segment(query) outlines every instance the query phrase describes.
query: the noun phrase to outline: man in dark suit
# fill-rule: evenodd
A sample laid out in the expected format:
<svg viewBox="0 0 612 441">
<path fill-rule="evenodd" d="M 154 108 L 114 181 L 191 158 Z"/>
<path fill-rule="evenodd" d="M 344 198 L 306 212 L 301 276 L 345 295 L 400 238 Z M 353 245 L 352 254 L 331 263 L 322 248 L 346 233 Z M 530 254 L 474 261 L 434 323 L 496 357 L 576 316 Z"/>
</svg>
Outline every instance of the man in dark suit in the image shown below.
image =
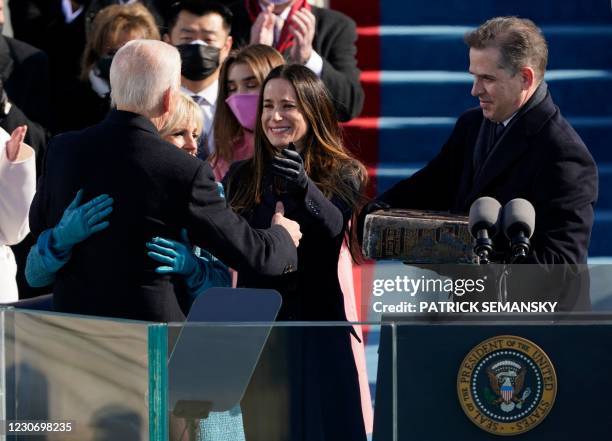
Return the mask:
<svg viewBox="0 0 612 441">
<path fill-rule="evenodd" d="M 267 230 L 254 230 L 230 209 L 219 195 L 210 167 L 160 138 L 157 130 L 172 113 L 180 82 L 181 63 L 178 51 L 166 43 L 150 40 L 134 40 L 125 45 L 115 55 L 110 71 L 111 93 L 117 108 L 102 123 L 79 132 L 61 134 L 50 142 L 44 170 L 30 213 L 30 226 L 34 236 L 56 225 L 77 190 L 83 187 L 86 197 L 107 193 L 115 200 L 109 228 L 73 248 L 70 260 L 57 274 L 54 289 L 54 306 L 58 311 L 159 321 L 182 320 L 183 316 L 176 298 L 173 278 L 155 274 L 156 262 L 146 256 L 145 243 L 158 235 L 179 239 L 180 229 L 185 226 L 193 243 L 210 251 L 234 268 L 254 270 L 269 275 L 290 272 L 297 267 L 296 247 L 301 235 L 298 224 L 277 213 L 272 220 L 272 227 Z"/>
<path fill-rule="evenodd" d="M 259 43 L 273 46 L 281 52 L 289 62 L 306 65 L 320 77 L 331 93 L 340 121 L 347 121 L 358 116 L 363 108 L 364 93 L 360 83 L 360 72 L 357 66 L 355 42 L 357 38 L 355 22 L 343 14 L 329 9 L 312 6 L 305 0 L 289 0 L 280 4 L 262 0 L 238 0 L 230 6 L 234 15 L 232 34 L 236 46 Z"/>
<path fill-rule="evenodd" d="M 535 231 L 532 240 L 532 251 L 526 262 L 548 264 L 566 263 L 573 264 L 586 263 L 598 189 L 597 168 L 586 146 L 555 105 L 543 79 L 547 61 L 547 44 L 541 32 L 531 20 L 502 17 L 489 20 L 475 30 L 466 34 L 465 41 L 469 47 L 470 73 L 475 77 L 471 94 L 480 100 L 480 108 L 468 110 L 460 116 L 449 139 L 439 154 L 417 173 L 398 183 L 368 207 L 368 211 L 381 206 L 454 211 L 465 214 L 475 199 L 484 196 L 495 197 L 502 205 L 514 198 L 525 198 L 534 205 L 536 213 Z M 502 234 L 497 236 L 495 245 L 498 252 L 508 248 Z"/>
</svg>

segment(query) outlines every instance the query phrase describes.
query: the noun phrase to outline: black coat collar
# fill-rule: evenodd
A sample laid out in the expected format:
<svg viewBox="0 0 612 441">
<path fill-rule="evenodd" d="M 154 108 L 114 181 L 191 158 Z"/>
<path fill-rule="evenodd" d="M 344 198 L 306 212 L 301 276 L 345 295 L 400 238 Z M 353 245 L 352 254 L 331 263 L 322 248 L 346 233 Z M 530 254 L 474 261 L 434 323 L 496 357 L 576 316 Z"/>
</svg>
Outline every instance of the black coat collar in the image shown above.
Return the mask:
<svg viewBox="0 0 612 441">
<path fill-rule="evenodd" d="M 13 68 L 13 57 L 10 50 L 6 37 L 0 35 L 0 78 L 3 82 L 7 80 L 12 72 Z"/>
<path fill-rule="evenodd" d="M 112 109 L 105 119 L 105 123 L 124 125 L 131 126 L 154 134 L 159 135 L 158 130 L 150 120 L 144 116 L 136 113 L 114 109 Z"/>
<path fill-rule="evenodd" d="M 512 126 L 507 129 L 499 143 L 491 154 L 472 186 L 466 197 L 460 196 L 460 200 L 465 201 L 464 208 L 468 207 L 475 199 L 483 194 L 488 184 L 519 159 L 531 145 L 529 139 L 539 132 L 542 128 L 555 114 L 557 110 L 548 91 L 544 99 L 538 104 L 521 115 L 517 120 L 512 122 Z M 464 174 L 464 178 L 472 179 L 471 172 L 467 178 Z M 473 150 L 469 156 L 470 162 L 473 154 Z"/>
</svg>

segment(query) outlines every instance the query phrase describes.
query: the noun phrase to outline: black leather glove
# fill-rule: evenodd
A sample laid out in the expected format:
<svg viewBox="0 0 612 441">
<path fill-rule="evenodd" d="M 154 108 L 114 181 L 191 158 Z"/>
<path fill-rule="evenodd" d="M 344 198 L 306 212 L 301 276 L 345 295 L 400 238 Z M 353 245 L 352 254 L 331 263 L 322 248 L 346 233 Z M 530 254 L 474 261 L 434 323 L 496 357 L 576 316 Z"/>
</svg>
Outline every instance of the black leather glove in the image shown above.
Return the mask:
<svg viewBox="0 0 612 441">
<path fill-rule="evenodd" d="M 365 221 L 366 216 L 371 212 L 383 209 L 387 209 L 391 208 L 388 204 L 382 201 L 374 200 L 364 206 L 357 218 L 357 236 L 360 246 L 363 246 L 363 237 Z"/>
<path fill-rule="evenodd" d="M 272 161 L 271 170 L 274 175 L 281 177 L 294 187 L 303 191 L 306 190 L 308 183 L 308 177 L 305 170 L 303 161 L 299 153 L 293 150 L 287 148 L 282 150 L 282 156 L 275 156 Z"/>
</svg>

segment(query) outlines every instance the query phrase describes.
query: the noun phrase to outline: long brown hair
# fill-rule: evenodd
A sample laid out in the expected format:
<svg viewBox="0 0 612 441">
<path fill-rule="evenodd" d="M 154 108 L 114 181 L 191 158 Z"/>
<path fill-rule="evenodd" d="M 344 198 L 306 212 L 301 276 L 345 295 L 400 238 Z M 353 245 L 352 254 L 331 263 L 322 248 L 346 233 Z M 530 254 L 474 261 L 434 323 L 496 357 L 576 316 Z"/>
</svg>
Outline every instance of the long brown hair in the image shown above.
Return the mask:
<svg viewBox="0 0 612 441">
<path fill-rule="evenodd" d="M 267 165 L 278 151 L 269 141 L 265 135 L 261 120 L 263 105 L 263 92 L 267 84 L 274 79 L 285 79 L 294 87 L 299 109 L 307 123 L 308 130 L 303 139 L 304 148 L 302 152 L 305 170 L 309 177 L 328 199 L 333 195 L 338 197 L 352 209 L 355 215 L 363 202 L 363 190 L 367 181 L 367 173 L 365 168 L 343 145 L 342 134 L 330 96 L 322 81 L 309 69 L 300 65 L 281 65 L 272 70 L 263 83 L 258 106 L 258 115 L 255 132 L 255 145 L 253 158 L 245 162 L 228 181 L 229 202 L 233 209 L 240 213 L 251 209 L 261 202 L 263 189 L 263 177 Z"/>
<path fill-rule="evenodd" d="M 231 110 L 225 101 L 229 97 L 228 82 L 229 72 L 232 66 L 238 64 L 245 64 L 249 66 L 258 82 L 262 84 L 270 71 L 277 66 L 284 64 L 284 60 L 281 54 L 275 49 L 267 45 L 255 44 L 233 52 L 226 58 L 220 70 L 219 83 L 219 90 L 214 118 L 213 128 L 215 147 L 215 151 L 210 159 L 211 164 L 215 164 L 218 159 L 222 159 L 230 164 L 233 160 L 234 154 L 234 144 L 243 134 L 243 129 Z"/>
</svg>

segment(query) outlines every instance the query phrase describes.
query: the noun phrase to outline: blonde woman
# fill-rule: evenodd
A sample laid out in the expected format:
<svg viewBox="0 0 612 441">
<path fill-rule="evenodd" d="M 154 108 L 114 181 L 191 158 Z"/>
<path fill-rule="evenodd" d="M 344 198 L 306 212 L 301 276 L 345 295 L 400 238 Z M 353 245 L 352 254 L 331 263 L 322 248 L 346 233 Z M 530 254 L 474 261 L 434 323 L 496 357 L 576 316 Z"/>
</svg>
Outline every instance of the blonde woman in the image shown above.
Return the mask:
<svg viewBox="0 0 612 441">
<path fill-rule="evenodd" d="M 177 97 L 175 110 L 162 127 L 159 132 L 161 137 L 190 154 L 190 155 L 195 156 L 197 152 L 197 144 L 203 128 L 202 113 L 200 107 L 187 95 L 181 92 Z"/>
</svg>

